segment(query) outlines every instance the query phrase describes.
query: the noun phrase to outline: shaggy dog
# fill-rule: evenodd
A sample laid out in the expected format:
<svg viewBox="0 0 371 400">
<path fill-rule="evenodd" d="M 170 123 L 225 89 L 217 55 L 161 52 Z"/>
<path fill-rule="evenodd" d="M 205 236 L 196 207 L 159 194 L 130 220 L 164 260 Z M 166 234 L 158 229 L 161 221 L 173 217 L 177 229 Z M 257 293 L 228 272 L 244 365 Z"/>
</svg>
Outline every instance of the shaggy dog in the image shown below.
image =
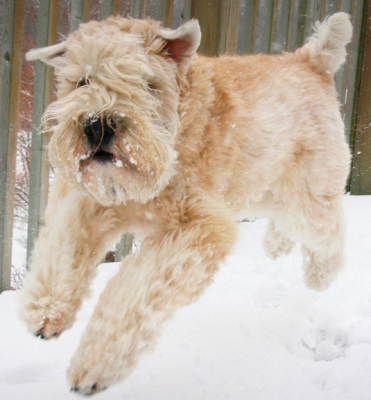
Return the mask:
<svg viewBox="0 0 371 400">
<path fill-rule="evenodd" d="M 154 21 L 117 18 L 83 24 L 62 43 L 28 52 L 28 60 L 40 60 L 54 67 L 58 85 L 57 100 L 48 107 L 43 118 L 44 131 L 52 133 L 49 149 L 50 161 L 58 172 L 46 211 L 45 224 L 40 231 L 23 291 L 21 311 L 30 331 L 44 339 L 57 337 L 73 323 L 100 261 L 111 244 L 126 232 L 131 232 L 143 242 L 140 251 L 124 259 L 119 273 L 107 284 L 70 366 L 68 376 L 72 390 L 86 395 L 95 393 L 123 379 L 131 372 L 141 355 L 153 345 L 163 322 L 181 306 L 191 303 L 203 293 L 236 241 L 238 220 L 245 216 L 264 217 L 270 221 L 263 244 L 268 255 L 273 258 L 288 253 L 296 241 L 301 242 L 304 264 L 304 279 L 309 288 L 324 290 L 343 265 L 344 231 L 342 200 L 350 159 L 334 83 L 334 75 L 346 58 L 345 45 L 350 41 L 352 30 L 348 15 L 339 12 L 317 26 L 314 34 L 303 47 L 293 53 L 274 56 L 261 55 L 208 58 L 195 55 L 201 36 L 198 22 L 193 19 L 174 31 Z"/>
</svg>

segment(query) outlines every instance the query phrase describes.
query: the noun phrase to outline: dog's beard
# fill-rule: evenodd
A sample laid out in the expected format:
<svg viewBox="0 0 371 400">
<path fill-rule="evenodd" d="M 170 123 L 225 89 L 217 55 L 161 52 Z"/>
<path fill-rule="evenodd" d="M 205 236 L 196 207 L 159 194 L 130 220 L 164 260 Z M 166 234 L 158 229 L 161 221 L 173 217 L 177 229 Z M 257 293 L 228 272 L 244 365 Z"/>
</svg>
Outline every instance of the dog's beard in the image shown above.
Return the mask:
<svg viewBox="0 0 371 400">
<path fill-rule="evenodd" d="M 89 144 L 83 132 L 84 125 L 80 123 L 81 118 L 72 118 L 67 123 L 58 125 L 53 128 L 54 133 L 49 146 L 49 153 L 51 162 L 66 179 L 81 188 L 101 204 L 107 206 L 125 204 L 129 200 L 144 203 L 156 196 L 169 182 L 174 173 L 176 157 L 172 142 L 171 136 L 161 125 L 144 123 L 138 118 L 126 124 L 124 131 L 119 131 L 110 144 L 104 145 L 97 143 L 96 147 Z"/>
</svg>

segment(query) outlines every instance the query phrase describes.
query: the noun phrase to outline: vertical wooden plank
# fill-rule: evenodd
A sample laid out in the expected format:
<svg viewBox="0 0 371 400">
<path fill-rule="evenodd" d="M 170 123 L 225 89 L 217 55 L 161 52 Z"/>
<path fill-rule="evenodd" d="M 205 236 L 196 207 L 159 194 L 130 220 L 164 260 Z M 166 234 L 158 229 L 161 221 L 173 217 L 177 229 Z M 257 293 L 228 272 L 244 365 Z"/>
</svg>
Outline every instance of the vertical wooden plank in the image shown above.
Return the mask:
<svg viewBox="0 0 371 400">
<path fill-rule="evenodd" d="M 131 0 L 130 15 L 131 17 L 139 19 L 144 18 L 148 16 L 149 6 L 149 0 Z"/>
<path fill-rule="evenodd" d="M 105 19 L 112 15 L 113 13 L 114 0 L 102 0 L 101 7 L 101 18 L 104 19 Z"/>
<path fill-rule="evenodd" d="M 73 32 L 78 29 L 80 23 L 89 21 L 90 17 L 91 5 L 91 0 L 71 0 L 71 13 L 70 28 L 70 32 Z"/>
<path fill-rule="evenodd" d="M 304 44 L 306 36 L 306 31 L 307 9 L 307 0 L 300 0 L 299 11 L 297 26 L 297 36 L 295 48 L 299 48 L 300 47 Z"/>
<path fill-rule="evenodd" d="M 241 0 L 241 11 L 242 11 L 240 19 L 240 41 L 238 47 L 241 54 L 251 53 L 255 47 L 255 43 L 257 24 L 257 18 L 259 7 L 259 0 Z"/>
<path fill-rule="evenodd" d="M 202 3 L 197 1 L 192 1 L 192 17 L 197 18 L 200 22 L 202 33 L 201 45 L 199 51 L 203 54 L 209 56 L 215 56 L 222 53 L 237 53 L 237 48 L 238 30 L 240 7 L 240 2 L 231 0 L 211 0 L 206 3 Z"/>
<path fill-rule="evenodd" d="M 71 0 L 71 10 L 70 31 L 72 32 L 76 30 L 77 30 L 84 17 L 84 0 Z"/>
<path fill-rule="evenodd" d="M 336 0 L 327 0 L 326 3 L 326 16 L 329 16 L 333 14 L 337 11 L 338 3 L 338 1 Z"/>
<path fill-rule="evenodd" d="M 261 0 L 260 3 L 258 18 L 258 32 L 255 44 L 255 53 L 270 53 L 271 43 L 272 19 L 273 15 L 273 2 L 269 0 Z"/>
<path fill-rule="evenodd" d="M 278 13 L 279 0 L 273 0 L 273 5 L 272 18 L 271 29 L 270 42 L 269 53 L 274 53 L 275 48 L 276 36 L 276 29 L 277 25 Z"/>
<path fill-rule="evenodd" d="M 131 0 L 130 15 L 133 19 L 134 18 L 138 19 L 142 17 L 143 0 Z"/>
<path fill-rule="evenodd" d="M 168 3 L 170 1 L 172 2 L 172 0 L 157 0 L 153 0 L 152 8 L 153 6 L 154 8 L 154 19 L 161 21 L 165 24 L 166 20 L 166 14 Z"/>
<path fill-rule="evenodd" d="M 199 52 L 207 56 L 214 56 L 218 54 L 220 33 L 219 29 L 221 4 L 221 0 L 210 0 L 206 2 L 208 3 L 197 1 L 192 1 L 192 17 L 198 19 L 200 23 L 202 33 L 201 44 L 199 50 Z"/>
<path fill-rule="evenodd" d="M 142 17 L 140 18 L 145 18 L 149 16 L 149 4 L 150 0 L 144 0 L 143 2 L 143 6 Z"/>
<path fill-rule="evenodd" d="M 229 54 L 237 54 L 237 46 L 239 25 L 240 9 L 240 2 L 235 0 L 224 0 L 221 4 L 221 10 L 220 33 L 218 52 L 220 54 L 226 53 Z"/>
<path fill-rule="evenodd" d="M 295 50 L 296 44 L 296 35 L 297 33 L 296 28 L 298 16 L 298 7 L 299 5 L 298 0 L 292 0 L 290 3 L 289 23 L 288 32 L 288 40 L 287 51 L 291 51 Z"/>
<path fill-rule="evenodd" d="M 114 0 L 113 9 L 112 13 L 116 16 L 116 15 L 120 15 L 120 0 Z"/>
<path fill-rule="evenodd" d="M 359 89 L 359 100 L 357 106 L 356 123 L 354 139 L 353 162 L 351 174 L 350 190 L 353 195 L 371 194 L 371 100 L 371 3 L 367 0 L 364 4 L 363 13 L 362 30 L 360 52 L 360 58 L 358 74 L 358 80 L 357 85 Z"/>
<path fill-rule="evenodd" d="M 47 138 L 44 134 L 40 134 L 38 130 L 40 123 L 42 114 L 52 95 L 51 91 L 52 85 L 50 81 L 51 75 L 47 73 L 48 68 L 42 63 L 37 60 L 35 64 L 34 95 L 33 122 L 31 149 L 31 161 L 30 182 L 29 205 L 28 233 L 27 242 L 27 257 L 29 260 L 32 253 L 34 242 L 38 234 L 39 228 L 43 223 L 43 217 L 48 194 L 49 172 L 45 149 L 47 142 Z M 57 25 L 51 21 L 57 16 L 58 1 L 43 0 L 39 0 L 36 47 L 44 47 L 52 43 L 50 38 L 51 36 L 50 27 Z"/>
<path fill-rule="evenodd" d="M 306 26 L 305 37 L 306 39 L 311 36 L 313 32 L 313 28 L 314 24 L 318 21 L 322 21 L 321 10 L 321 3 L 323 3 L 323 1 L 319 0 L 309 0 L 307 6 L 307 15 Z"/>
<path fill-rule="evenodd" d="M 181 9 L 181 24 L 191 19 L 192 0 L 182 0 Z"/>
<path fill-rule="evenodd" d="M 0 140 L 1 144 L 0 149 L 0 293 L 5 290 L 9 290 L 11 281 L 11 262 L 13 227 L 15 185 L 16 151 L 17 128 L 19 109 L 19 93 L 21 74 L 25 3 L 24 0 L 19 0 L 15 3 L 11 0 L 5 0 L 3 6 L 3 27 L 1 47 L 1 60 L 0 83 L 1 87 L 0 96 L 0 101 L 1 105 L 0 110 Z"/>
<path fill-rule="evenodd" d="M 92 0 L 84 0 L 84 10 L 83 21 L 86 22 L 90 20 L 90 17 L 92 5 Z"/>
<path fill-rule="evenodd" d="M 172 28 L 173 22 L 174 1 L 175 0 L 167 0 L 166 13 L 165 22 L 165 26 L 169 28 Z"/>
<path fill-rule="evenodd" d="M 182 23 L 182 22 L 183 0 L 172 0 L 172 18 L 171 25 L 168 26 L 172 28 L 173 29 L 175 29 L 179 27 Z"/>
<path fill-rule="evenodd" d="M 357 107 L 359 94 L 360 84 L 357 80 L 357 73 L 360 62 L 359 57 L 360 51 L 360 41 L 362 33 L 362 23 L 363 19 L 362 17 L 364 5 L 368 0 L 352 0 L 351 11 L 351 19 L 353 26 L 353 37 L 352 41 L 348 46 L 347 51 L 348 55 L 347 66 L 346 82 L 343 105 L 343 115 L 346 135 L 352 149 L 353 149 L 355 134 L 355 124 L 357 112 Z"/>
<path fill-rule="evenodd" d="M 289 24 L 290 10 L 291 0 L 279 0 L 277 7 L 276 16 L 276 23 L 273 49 L 270 50 L 276 53 L 280 53 L 283 51 L 287 50 L 288 46 Z"/>
<path fill-rule="evenodd" d="M 343 121 L 345 121 L 345 117 L 344 112 L 345 104 L 347 100 L 348 82 L 348 77 L 350 73 L 350 65 L 349 61 L 350 59 L 348 55 L 347 62 L 343 65 L 342 65 L 340 69 L 337 73 L 335 79 L 338 96 L 343 117 Z M 349 14 L 351 11 L 351 0 L 343 0 L 338 2 L 338 6 L 337 11 L 341 11 L 345 12 Z"/>
</svg>

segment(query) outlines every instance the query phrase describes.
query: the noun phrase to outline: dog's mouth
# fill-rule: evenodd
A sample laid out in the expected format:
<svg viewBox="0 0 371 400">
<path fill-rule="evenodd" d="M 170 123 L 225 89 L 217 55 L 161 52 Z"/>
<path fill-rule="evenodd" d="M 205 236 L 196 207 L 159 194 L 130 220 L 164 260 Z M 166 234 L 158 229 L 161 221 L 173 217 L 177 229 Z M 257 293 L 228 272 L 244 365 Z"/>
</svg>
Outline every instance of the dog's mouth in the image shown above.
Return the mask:
<svg viewBox="0 0 371 400">
<path fill-rule="evenodd" d="M 114 158 L 113 154 L 103 150 L 99 150 L 91 155 L 91 160 L 93 160 L 103 164 L 106 163 L 110 162 L 114 162 Z"/>
<path fill-rule="evenodd" d="M 85 168 L 92 165 L 93 162 L 97 166 L 107 166 L 112 165 L 117 168 L 123 168 L 127 169 L 131 171 L 136 171 L 137 167 L 137 161 L 132 157 L 119 153 L 115 151 L 108 151 L 102 147 L 91 152 L 91 154 L 80 158 L 80 168 Z"/>
</svg>

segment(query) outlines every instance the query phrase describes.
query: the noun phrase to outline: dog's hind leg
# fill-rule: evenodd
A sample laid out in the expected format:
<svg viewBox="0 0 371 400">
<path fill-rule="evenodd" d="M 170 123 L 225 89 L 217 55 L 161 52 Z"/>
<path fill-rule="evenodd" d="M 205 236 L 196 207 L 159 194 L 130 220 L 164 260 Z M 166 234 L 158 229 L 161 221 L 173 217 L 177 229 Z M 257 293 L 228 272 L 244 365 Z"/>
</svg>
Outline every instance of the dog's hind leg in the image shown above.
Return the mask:
<svg viewBox="0 0 371 400">
<path fill-rule="evenodd" d="M 102 259 L 107 248 L 119 234 L 117 230 L 118 224 L 112 210 L 106 209 L 71 187 L 60 178 L 57 178 L 50 197 L 45 215 L 45 224 L 41 229 L 33 252 L 30 269 L 27 273 L 22 291 L 20 308 L 21 316 L 26 322 L 30 331 L 36 335 L 46 339 L 57 336 L 64 330 L 72 325 L 83 298 L 89 291 L 89 285 L 95 274 L 95 267 Z"/>
<path fill-rule="evenodd" d="M 273 221 L 270 221 L 268 227 L 268 228 L 263 240 L 263 247 L 266 253 L 270 258 L 275 259 L 283 255 L 290 253 L 293 248 L 295 243 L 280 231 L 276 227 Z"/>
<path fill-rule="evenodd" d="M 68 374 L 72 390 L 87 395 L 97 392 L 110 385 L 123 379 L 130 373 L 142 353 L 153 345 L 163 322 L 174 313 L 176 309 L 191 302 L 199 296 L 211 282 L 220 262 L 226 257 L 236 239 L 237 231 L 236 222 L 227 216 L 228 212 L 224 207 L 218 208 L 213 201 L 209 202 L 202 197 L 198 199 L 194 198 L 187 203 L 188 222 L 173 231 L 167 233 L 161 241 L 145 240 L 139 252 L 123 260 L 121 271 L 108 284 L 100 298 L 98 304 L 71 364 Z"/>
<path fill-rule="evenodd" d="M 344 217 L 341 204 L 341 198 L 323 199 L 326 204 L 323 208 L 322 212 L 317 213 L 315 218 L 309 221 L 307 228 L 311 233 L 311 237 L 303 241 L 302 245 L 302 249 L 304 260 L 304 278 L 308 287 L 318 290 L 326 289 L 337 274 L 344 264 L 345 226 Z"/>
<path fill-rule="evenodd" d="M 342 196 L 316 196 L 302 191 L 300 201 L 295 202 L 280 215 L 280 222 L 279 227 L 292 237 L 294 237 L 301 243 L 304 260 L 304 278 L 308 287 L 317 290 L 322 290 L 326 289 L 342 267 L 344 262 L 344 250 L 345 228 L 344 218 L 342 208 Z"/>
</svg>

